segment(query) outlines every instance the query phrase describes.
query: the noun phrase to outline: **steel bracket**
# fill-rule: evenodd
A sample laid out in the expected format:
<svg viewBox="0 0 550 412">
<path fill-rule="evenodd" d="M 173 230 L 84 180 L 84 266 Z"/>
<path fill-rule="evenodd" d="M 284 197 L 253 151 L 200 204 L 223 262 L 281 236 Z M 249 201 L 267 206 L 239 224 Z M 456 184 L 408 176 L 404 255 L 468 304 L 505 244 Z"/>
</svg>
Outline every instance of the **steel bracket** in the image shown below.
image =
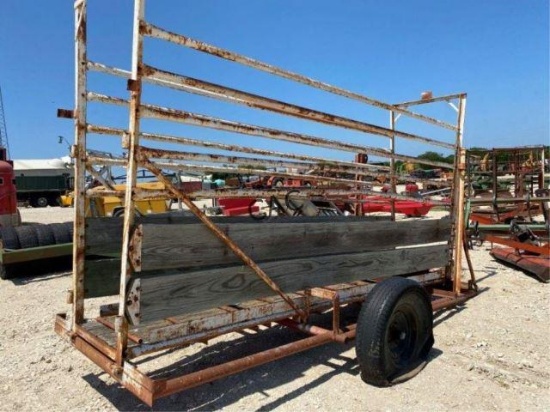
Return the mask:
<svg viewBox="0 0 550 412">
<path fill-rule="evenodd" d="M 141 290 L 140 279 L 138 278 L 133 280 L 129 291 L 127 295 L 127 302 L 126 311 L 129 318 L 132 324 L 136 325 L 140 323 L 141 314 L 140 311 L 140 300 Z"/>
</svg>

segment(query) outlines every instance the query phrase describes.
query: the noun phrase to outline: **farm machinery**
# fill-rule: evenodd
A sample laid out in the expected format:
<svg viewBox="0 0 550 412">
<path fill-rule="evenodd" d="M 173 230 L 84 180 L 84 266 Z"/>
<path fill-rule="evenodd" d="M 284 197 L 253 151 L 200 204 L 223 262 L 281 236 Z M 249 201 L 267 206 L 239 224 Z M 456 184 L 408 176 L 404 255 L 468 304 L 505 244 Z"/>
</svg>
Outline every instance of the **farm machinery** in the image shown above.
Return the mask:
<svg viewBox="0 0 550 412">
<path fill-rule="evenodd" d="M 491 249 L 491 255 L 500 262 L 522 269 L 544 282 L 550 282 L 550 189 L 547 188 L 549 173 L 546 162 L 548 147 L 540 146 L 468 150 L 466 158 L 467 162 L 466 181 L 468 185 L 466 211 L 467 232 L 470 238 L 470 244 L 487 241 L 496 246 Z"/>
</svg>

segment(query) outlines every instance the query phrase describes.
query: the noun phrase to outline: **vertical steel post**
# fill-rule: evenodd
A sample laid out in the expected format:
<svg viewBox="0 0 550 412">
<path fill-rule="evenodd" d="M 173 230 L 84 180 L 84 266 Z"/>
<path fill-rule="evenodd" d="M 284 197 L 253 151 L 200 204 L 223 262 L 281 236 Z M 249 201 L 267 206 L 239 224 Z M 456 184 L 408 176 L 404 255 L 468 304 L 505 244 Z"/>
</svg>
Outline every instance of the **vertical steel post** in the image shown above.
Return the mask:
<svg viewBox="0 0 550 412">
<path fill-rule="evenodd" d="M 122 365 L 124 353 L 127 346 L 127 335 L 128 323 L 125 316 L 126 308 L 126 289 L 132 274 L 129 259 L 129 251 L 131 235 L 135 211 L 133 193 L 136 186 L 136 178 L 138 166 L 139 136 L 140 128 L 141 83 L 142 69 L 143 37 L 140 32 L 140 26 L 144 16 L 145 0 L 135 0 L 134 9 L 133 41 L 131 78 L 127 84 L 130 91 L 129 136 L 123 139 L 123 148 L 128 150 L 127 180 L 125 193 L 122 252 L 121 259 L 121 269 L 119 299 L 119 310 L 117 322 L 116 364 Z"/>
<path fill-rule="evenodd" d="M 395 159 L 393 156 L 395 153 L 395 134 L 392 134 L 390 141 L 390 149 L 392 156 L 390 159 L 390 175 L 391 189 L 393 194 L 397 194 L 396 186 L 396 180 Z M 394 132 L 397 119 L 395 112 L 392 110 L 390 113 L 390 128 Z M 391 198 L 391 220 L 395 222 L 395 199 Z"/>
<path fill-rule="evenodd" d="M 75 19 L 75 108 L 74 114 L 75 142 L 72 154 L 75 160 L 75 176 L 74 189 L 75 193 L 74 218 L 73 263 L 73 283 L 72 330 L 75 331 L 77 325 L 83 322 L 84 316 L 84 266 L 85 244 L 85 194 L 86 154 L 86 145 L 87 77 L 87 60 L 86 45 L 87 31 L 86 27 L 87 19 L 87 7 L 86 0 L 78 0 L 74 3 Z"/>
<path fill-rule="evenodd" d="M 455 172 L 454 187 L 455 194 L 454 199 L 454 220 L 455 224 L 454 241 L 454 255 L 455 259 L 454 266 L 454 294 L 459 295 L 461 291 L 462 267 L 463 244 L 464 228 L 465 223 L 464 218 L 465 166 L 465 150 L 463 147 L 463 136 L 464 122 L 466 103 L 466 95 L 460 95 L 459 100 L 457 123 L 456 143 L 457 149 L 456 155 L 457 157 Z"/>
</svg>

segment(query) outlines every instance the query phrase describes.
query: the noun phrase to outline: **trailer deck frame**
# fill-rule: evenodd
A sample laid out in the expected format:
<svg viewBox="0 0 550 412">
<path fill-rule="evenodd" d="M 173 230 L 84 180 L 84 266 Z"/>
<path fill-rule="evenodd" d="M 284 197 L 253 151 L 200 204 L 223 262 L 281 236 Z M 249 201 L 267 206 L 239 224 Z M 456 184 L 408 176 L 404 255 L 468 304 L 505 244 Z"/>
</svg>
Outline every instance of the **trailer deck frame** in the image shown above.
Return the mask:
<svg viewBox="0 0 550 412">
<path fill-rule="evenodd" d="M 185 193 L 164 175 L 163 170 L 181 170 L 193 172 L 216 172 L 253 173 L 291 178 L 304 178 L 291 169 L 323 166 L 323 173 L 314 176 L 320 185 L 291 195 L 303 202 L 314 196 L 338 197 L 359 204 L 362 196 L 377 195 L 393 200 L 411 198 L 397 194 L 396 161 L 411 161 L 454 171 L 450 203 L 439 202 L 450 207 L 450 226 L 443 241 L 436 242 L 443 264 L 395 273 L 417 281 L 431 291 L 432 310 L 440 310 L 458 304 L 475 295 L 475 279 L 470 265 L 471 280 L 466 284 L 462 280 L 462 259 L 464 252 L 464 184 L 465 156 L 463 134 L 466 94 L 461 93 L 394 104 L 389 104 L 352 92 L 153 26 L 145 20 L 145 0 L 135 0 L 132 69 L 128 71 L 87 60 L 87 0 L 77 0 L 74 4 L 75 11 L 76 89 L 74 110 L 59 110 L 58 116 L 75 119 L 75 142 L 72 151 L 76 167 L 72 291 L 67 295 L 73 311 L 56 316 L 55 330 L 122 385 L 150 406 L 158 398 L 332 341 L 343 342 L 355 336 L 355 325 L 342 325 L 339 313 L 343 305 L 363 301 L 368 292 L 384 278 L 372 274 L 368 278 L 287 291 L 273 279 L 260 257 L 252 258 L 252 253 L 233 239 L 232 233 L 206 214 L 193 201 L 200 198 L 283 196 L 278 190 L 214 190 Z M 269 287 L 270 295 L 219 306 L 197 312 L 185 312 L 143 322 L 143 286 L 140 281 L 142 241 L 141 228 L 134 213 L 136 199 L 168 196 L 178 198 L 227 251 L 239 259 L 243 268 Z M 390 127 L 384 127 L 304 107 L 170 72 L 144 64 L 143 45 L 145 38 L 155 38 L 217 57 L 387 111 L 390 116 Z M 292 343 L 179 377 L 156 380 L 141 372 L 132 360 L 142 355 L 201 342 L 226 333 L 276 324 L 302 331 L 311 336 Z M 141 92 L 147 84 L 173 89 L 385 138 L 389 143 L 389 148 L 342 141 L 228 120 L 144 103 Z M 291 151 L 286 152 L 142 131 L 141 118 L 158 119 L 290 143 L 345 152 L 364 153 L 388 159 L 390 164 L 386 171 L 393 190 L 389 194 L 375 190 L 365 177 L 379 174 L 380 167 Z M 92 196 L 118 196 L 124 199 L 125 214 L 116 243 L 121 249 L 106 251 L 105 262 L 90 255 L 91 236 L 103 237 L 110 224 L 95 232 L 90 229 L 92 222 L 85 217 L 86 198 L 91 195 L 85 187 L 86 172 L 99 165 L 119 165 L 127 168 L 127 185 L 124 191 L 106 190 Z M 88 122 L 87 107 L 90 103 L 128 107 L 129 126 L 127 130 Z M 87 74 L 89 70 L 128 79 L 129 100 L 88 91 Z M 396 151 L 397 142 L 403 139 L 453 151 L 454 165 L 431 161 Z M 127 153 L 127 159 L 87 155 L 87 134 L 116 136 Z M 396 123 L 402 115 L 452 132 L 450 139 L 436 139 L 396 129 Z M 118 292 L 92 291 L 88 279 L 105 264 L 117 264 Z M 440 102 L 448 103 L 456 112 L 456 125 L 411 111 L 409 107 Z M 110 296 L 115 294 L 117 302 L 103 306 L 99 317 L 85 318 L 85 300 L 94 296 Z M 139 168 L 146 168 L 164 184 L 166 190 L 150 191 L 137 187 L 136 177 Z M 333 323 L 330 329 L 310 323 L 310 313 L 332 311 Z M 176 144 L 201 148 L 202 152 L 168 150 L 163 144 Z M 274 173 L 265 169 L 274 165 L 287 168 Z M 429 247 L 430 242 L 422 240 L 409 246 Z M 387 222 L 397 221 L 394 205 Z M 155 142 L 156 147 L 142 145 L 141 140 Z M 402 245 L 395 249 L 408 253 L 408 246 Z M 365 225 L 372 221 L 364 218 Z"/>
</svg>

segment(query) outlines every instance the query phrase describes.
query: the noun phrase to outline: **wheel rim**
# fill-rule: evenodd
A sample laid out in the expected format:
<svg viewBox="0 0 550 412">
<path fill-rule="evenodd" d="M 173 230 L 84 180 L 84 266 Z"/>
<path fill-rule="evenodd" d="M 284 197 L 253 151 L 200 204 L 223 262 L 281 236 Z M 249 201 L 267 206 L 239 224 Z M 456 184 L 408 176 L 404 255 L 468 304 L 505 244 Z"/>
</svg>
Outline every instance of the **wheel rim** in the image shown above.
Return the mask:
<svg viewBox="0 0 550 412">
<path fill-rule="evenodd" d="M 46 207 L 48 203 L 48 202 L 47 198 L 43 197 L 39 197 L 36 202 L 39 207 Z"/>
<path fill-rule="evenodd" d="M 390 356 L 392 360 L 397 366 L 406 364 L 413 355 L 418 337 L 417 328 L 414 316 L 412 312 L 412 308 L 403 307 L 394 311 L 390 320 L 386 337 L 387 347 Z"/>
</svg>

